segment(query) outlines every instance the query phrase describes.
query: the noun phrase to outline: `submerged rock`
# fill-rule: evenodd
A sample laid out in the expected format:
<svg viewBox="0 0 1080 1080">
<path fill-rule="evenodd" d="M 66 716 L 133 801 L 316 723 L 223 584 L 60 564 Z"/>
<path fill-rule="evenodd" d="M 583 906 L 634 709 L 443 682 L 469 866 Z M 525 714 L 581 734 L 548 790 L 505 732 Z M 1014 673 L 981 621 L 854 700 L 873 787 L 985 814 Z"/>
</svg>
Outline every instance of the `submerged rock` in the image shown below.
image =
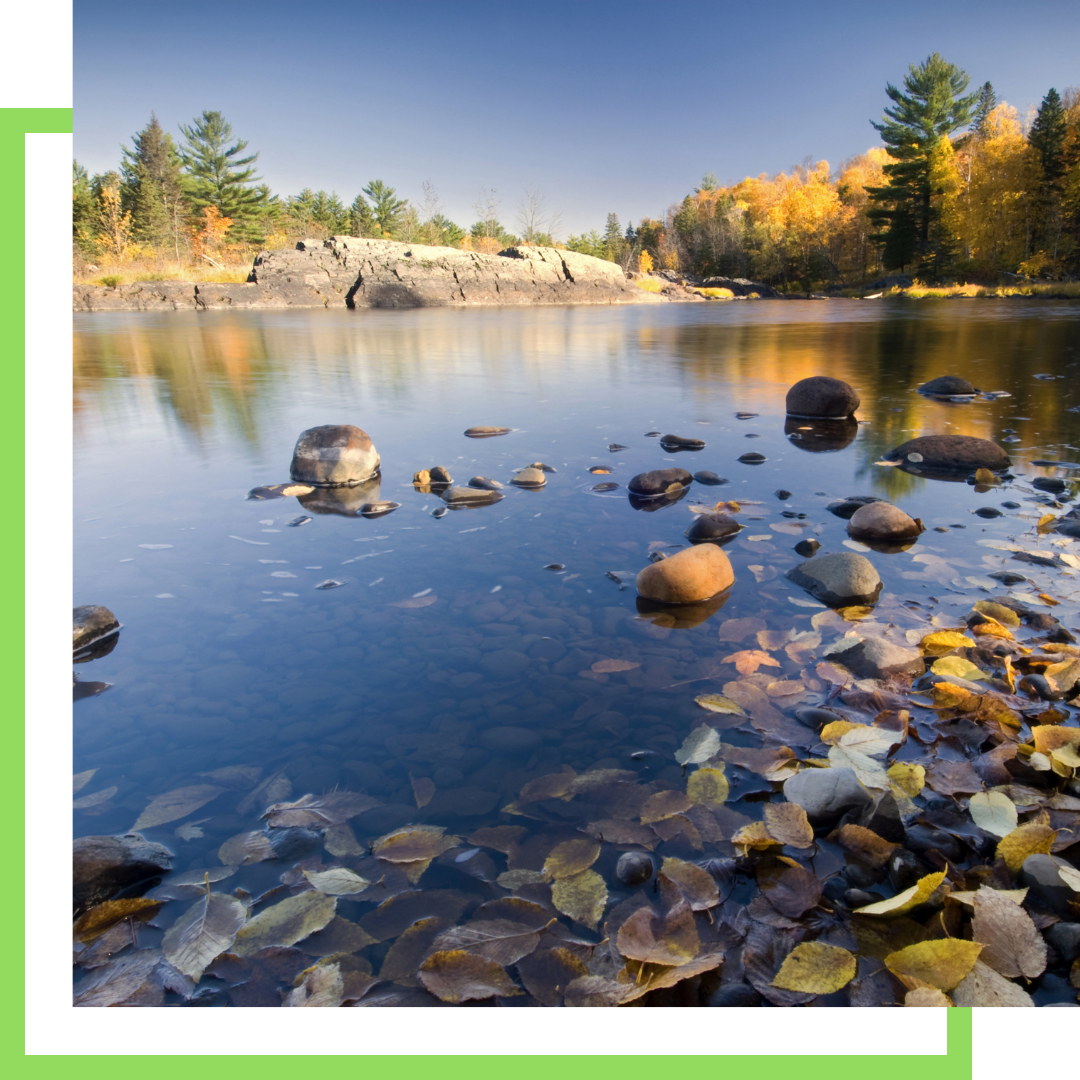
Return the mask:
<svg viewBox="0 0 1080 1080">
<path fill-rule="evenodd" d="M 468 482 L 468 487 L 486 490 L 498 490 L 506 486 L 492 479 L 481 476 L 472 477 Z"/>
<path fill-rule="evenodd" d="M 363 505 L 379 501 L 381 489 L 381 478 L 377 476 L 365 482 L 354 486 L 314 487 L 310 493 L 298 497 L 298 501 L 305 510 L 313 514 L 324 515 L 336 515 L 354 517 L 358 515 Z"/>
<path fill-rule="evenodd" d="M 647 599 L 669 604 L 687 604 L 707 600 L 725 591 L 734 583 L 734 574 L 729 560 L 722 550 L 714 544 L 705 544 L 680 551 L 660 562 L 649 565 L 637 575 L 636 586 L 640 594 Z"/>
<path fill-rule="evenodd" d="M 479 505 L 497 502 L 505 496 L 494 490 L 474 488 L 465 486 L 454 486 L 443 492 L 441 497 L 451 506 L 460 505 Z"/>
<path fill-rule="evenodd" d="M 540 470 L 547 473 L 557 473 L 558 470 L 553 467 L 542 462 L 535 462 L 530 464 L 526 467 Z"/>
<path fill-rule="evenodd" d="M 80 652 L 99 642 L 118 634 L 121 625 L 114 614 L 102 605 L 84 605 L 73 609 L 73 651 Z"/>
<path fill-rule="evenodd" d="M 879 576 L 871 562 L 862 555 L 855 553 L 835 553 L 818 556 L 802 563 L 788 572 L 786 576 L 796 584 L 804 588 L 825 604 L 836 607 L 858 604 L 874 604 L 883 586 Z"/>
<path fill-rule="evenodd" d="M 289 474 L 293 480 L 318 487 L 354 486 L 378 476 L 380 457 L 366 432 L 352 425 L 324 425 L 303 431 L 297 441 Z"/>
<path fill-rule="evenodd" d="M 885 460 L 901 462 L 901 466 L 909 471 L 957 473 L 965 475 L 979 468 L 986 468 L 993 472 L 1005 471 L 1011 464 L 1011 460 L 1002 447 L 990 440 L 961 435 L 929 435 L 910 440 L 885 455 Z"/>
<path fill-rule="evenodd" d="M 740 531 L 742 526 L 735 518 L 725 513 L 703 514 L 694 520 L 689 527 L 685 530 L 684 535 L 694 543 L 698 543 L 725 539 Z"/>
<path fill-rule="evenodd" d="M 759 464 L 763 463 L 767 460 L 766 456 L 756 452 L 750 452 L 742 455 L 738 458 L 738 461 L 745 464 Z"/>
<path fill-rule="evenodd" d="M 933 396 L 972 395 L 978 393 L 977 389 L 967 380 L 959 376 L 950 375 L 938 377 L 923 384 L 918 387 L 918 393 Z"/>
<path fill-rule="evenodd" d="M 530 466 L 517 471 L 511 481 L 511 483 L 517 486 L 531 488 L 539 488 L 546 485 L 546 477 L 544 471 Z"/>
<path fill-rule="evenodd" d="M 247 500 L 264 500 L 304 495 L 309 493 L 314 489 L 312 485 L 299 483 L 289 483 L 257 487 L 250 490 L 247 495 Z"/>
<path fill-rule="evenodd" d="M 376 518 L 384 516 L 396 509 L 400 508 L 401 504 L 393 501 L 381 501 L 365 503 L 359 508 L 359 514 L 364 517 L 369 518 Z"/>
<path fill-rule="evenodd" d="M 850 385 L 840 380 L 824 376 L 814 376 L 799 381 L 790 388 L 786 397 L 786 412 L 791 416 L 822 418 L 842 418 L 852 416 L 860 404 L 859 397 Z"/>
<path fill-rule="evenodd" d="M 662 496 L 686 488 L 691 484 L 693 477 L 688 471 L 678 468 L 659 469 L 634 476 L 627 485 L 629 493 L 649 498 Z"/>
<path fill-rule="evenodd" d="M 694 473 L 692 479 L 701 484 L 708 486 L 720 486 L 730 482 L 728 479 L 720 477 L 713 472 L 704 470 Z"/>
<path fill-rule="evenodd" d="M 868 496 L 857 496 L 848 498 L 829 504 L 826 508 L 836 516 L 849 521 L 855 513 L 864 506 L 882 501 L 876 497 Z"/>
<path fill-rule="evenodd" d="M 849 519 L 847 530 L 851 538 L 878 541 L 896 541 L 918 537 L 925 529 L 920 519 L 914 519 L 894 505 L 881 501 L 876 501 L 860 507 Z"/>
<path fill-rule="evenodd" d="M 872 798 L 868 791 L 860 784 L 854 770 L 843 767 L 808 768 L 785 780 L 783 788 L 784 798 L 789 802 L 797 804 L 803 808 L 812 824 L 828 824 L 836 821 L 849 810 L 862 807 L 871 803 Z"/>
<path fill-rule="evenodd" d="M 925 673 L 926 665 L 919 650 L 904 647 L 881 638 L 868 638 L 841 652 L 829 653 L 829 659 L 842 665 L 859 678 L 881 679 L 902 675 L 917 677 Z"/>
<path fill-rule="evenodd" d="M 808 538 L 798 542 L 794 547 L 795 552 L 805 558 L 811 558 L 821 547 L 820 542 L 812 538 Z"/>
<path fill-rule="evenodd" d="M 471 427 L 464 432 L 464 436 L 472 438 L 485 438 L 508 434 L 512 429 L 504 427 L 479 425 Z"/>
<path fill-rule="evenodd" d="M 89 836 L 76 839 L 73 844 L 73 903 L 75 916 L 113 896 L 116 892 L 169 870 L 173 853 L 161 845 L 147 840 L 138 832 L 120 836 Z"/>
<path fill-rule="evenodd" d="M 706 444 L 703 440 L 684 437 L 671 434 L 666 434 L 661 437 L 661 445 L 665 450 L 672 451 L 688 450 L 693 451 L 704 449 Z"/>
<path fill-rule="evenodd" d="M 615 871 L 616 877 L 621 884 L 632 887 L 648 881 L 653 876 L 654 868 L 652 860 L 645 852 L 627 851 L 622 854 L 617 862 Z"/>
</svg>

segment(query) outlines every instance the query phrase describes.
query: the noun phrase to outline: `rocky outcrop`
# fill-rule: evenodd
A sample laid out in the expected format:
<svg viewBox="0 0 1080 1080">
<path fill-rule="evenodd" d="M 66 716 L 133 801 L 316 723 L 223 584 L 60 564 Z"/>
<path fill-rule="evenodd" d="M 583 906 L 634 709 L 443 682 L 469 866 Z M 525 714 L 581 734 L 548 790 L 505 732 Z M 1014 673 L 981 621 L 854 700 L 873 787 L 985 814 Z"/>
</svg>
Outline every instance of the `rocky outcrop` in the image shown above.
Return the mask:
<svg viewBox="0 0 1080 1080">
<path fill-rule="evenodd" d="M 301 241 L 294 250 L 263 251 L 256 257 L 247 283 L 218 283 L 149 282 L 117 287 L 79 285 L 74 287 L 74 311 L 318 308 L 401 308 L 500 305 L 662 303 L 630 282 L 617 264 L 566 250 L 549 247 L 511 247 L 493 256 L 451 248 L 342 236 L 325 241 Z"/>
<path fill-rule="evenodd" d="M 76 916 L 96 904 L 108 899 L 119 890 L 168 871 L 172 853 L 161 845 L 147 840 L 139 832 L 120 836 L 90 836 L 76 839 L 73 844 L 73 907 Z"/>
</svg>

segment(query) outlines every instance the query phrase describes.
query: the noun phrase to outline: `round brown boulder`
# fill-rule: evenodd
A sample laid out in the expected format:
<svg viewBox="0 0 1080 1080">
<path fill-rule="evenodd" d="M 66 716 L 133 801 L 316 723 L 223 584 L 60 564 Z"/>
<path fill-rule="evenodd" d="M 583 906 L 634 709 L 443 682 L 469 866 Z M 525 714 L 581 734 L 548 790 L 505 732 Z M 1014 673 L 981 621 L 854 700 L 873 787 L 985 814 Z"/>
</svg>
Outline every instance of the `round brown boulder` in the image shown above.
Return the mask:
<svg viewBox="0 0 1080 1080">
<path fill-rule="evenodd" d="M 693 480 L 693 476 L 686 470 L 678 468 L 666 468 L 668 469 L 655 470 L 636 475 L 630 480 L 627 486 L 629 493 L 643 497 L 658 497 L 677 492 L 689 486 Z"/>
<path fill-rule="evenodd" d="M 1003 471 L 1011 465 L 1011 460 L 1003 448 L 991 440 L 961 435 L 928 435 L 909 440 L 886 455 L 886 460 L 899 461 L 904 468 L 910 468 L 914 471 L 935 471 L 967 474 L 979 468 L 986 468 L 992 471 Z"/>
<path fill-rule="evenodd" d="M 978 392 L 969 381 L 959 376 L 949 375 L 936 378 L 918 387 L 918 392 L 932 396 L 970 395 Z"/>
<path fill-rule="evenodd" d="M 903 540 L 917 537 L 925 530 L 921 520 L 912 518 L 897 507 L 884 501 L 877 501 L 862 506 L 849 519 L 847 530 L 851 537 L 858 540 L 887 541 Z"/>
<path fill-rule="evenodd" d="M 716 541 L 725 539 L 739 532 L 742 526 L 734 517 L 725 513 L 708 513 L 697 517 L 685 531 L 684 535 L 693 543 Z"/>
<path fill-rule="evenodd" d="M 84 605 L 73 609 L 73 650 L 77 652 L 105 638 L 118 633 L 120 625 L 115 615 L 106 607 L 99 605 Z"/>
<path fill-rule="evenodd" d="M 704 544 L 680 551 L 668 558 L 649 565 L 637 575 L 636 586 L 642 597 L 668 604 L 689 604 L 709 599 L 729 588 L 734 583 L 734 574 L 730 561 L 720 548 L 712 544 Z"/>
<path fill-rule="evenodd" d="M 844 381 L 824 376 L 814 376 L 799 381 L 789 389 L 786 399 L 787 415 L 816 418 L 844 418 L 852 415 L 859 406 L 860 400 L 854 389 Z"/>
<path fill-rule="evenodd" d="M 374 478 L 379 472 L 380 458 L 369 437 L 363 430 L 351 425 L 325 425 L 306 430 L 300 435 L 295 448 L 290 471 L 293 480 L 319 487 L 353 486 Z"/>
</svg>

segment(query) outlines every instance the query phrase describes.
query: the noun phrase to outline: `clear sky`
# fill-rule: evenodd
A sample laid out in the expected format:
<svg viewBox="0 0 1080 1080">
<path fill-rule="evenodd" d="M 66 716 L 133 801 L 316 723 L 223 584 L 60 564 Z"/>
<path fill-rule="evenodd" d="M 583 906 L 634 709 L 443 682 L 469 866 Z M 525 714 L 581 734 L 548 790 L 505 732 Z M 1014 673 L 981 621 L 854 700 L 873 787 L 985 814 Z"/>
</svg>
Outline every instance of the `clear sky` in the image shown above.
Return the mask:
<svg viewBox="0 0 1080 1080">
<path fill-rule="evenodd" d="M 935 50 L 968 72 L 974 88 L 986 80 L 1023 115 L 1050 89 L 1080 84 L 1080 3 L 1051 0 L 957 2 L 911 0 L 901 5 L 811 2 L 665 4 L 606 0 L 498 0 L 351 0 L 304 4 L 265 0 L 176 7 L 114 0 L 76 0 L 74 7 L 75 155 L 93 173 L 117 167 L 120 150 L 155 112 L 168 132 L 207 109 L 220 110 L 259 156 L 258 170 L 274 192 L 287 196 L 307 187 L 337 191 L 347 205 L 369 179 L 380 178 L 416 202 L 430 178 L 449 217 L 468 227 L 481 189 L 495 189 L 502 223 L 513 231 L 525 188 L 543 191 L 549 207 L 561 210 L 561 235 L 602 227 L 609 210 L 625 222 L 661 214 L 712 170 L 723 183 L 790 168 L 809 156 L 836 164 L 878 142 L 870 123 L 888 103 L 884 89 Z"/>
</svg>

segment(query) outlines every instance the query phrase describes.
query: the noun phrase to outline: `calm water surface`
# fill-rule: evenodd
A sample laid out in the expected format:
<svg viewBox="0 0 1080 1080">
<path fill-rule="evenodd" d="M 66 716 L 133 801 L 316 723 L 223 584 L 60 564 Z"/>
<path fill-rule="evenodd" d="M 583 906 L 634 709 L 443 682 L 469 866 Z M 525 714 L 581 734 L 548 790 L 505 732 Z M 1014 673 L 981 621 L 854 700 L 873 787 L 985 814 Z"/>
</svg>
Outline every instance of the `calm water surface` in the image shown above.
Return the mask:
<svg viewBox="0 0 1080 1080">
<path fill-rule="evenodd" d="M 845 523 L 824 509 L 836 497 L 870 493 L 893 500 L 932 529 L 899 554 L 868 553 L 886 583 L 874 620 L 918 627 L 903 601 L 962 615 L 1007 554 L 974 541 L 1019 536 L 1043 513 L 1023 476 L 1076 475 L 1027 465 L 1033 459 L 1079 460 L 1080 310 L 1076 305 L 1014 301 L 871 303 L 832 301 L 587 309 L 75 316 L 75 604 L 106 604 L 124 625 L 114 652 L 77 669 L 80 679 L 112 686 L 75 704 L 75 771 L 98 769 L 82 796 L 115 786 L 114 795 L 75 813 L 75 835 L 125 832 L 155 795 L 215 780 L 200 775 L 234 765 L 275 781 L 277 799 L 338 790 L 363 791 L 383 803 L 350 822 L 361 846 L 410 821 L 437 824 L 462 837 L 488 826 L 518 825 L 529 832 L 510 868 L 539 869 L 548 850 L 588 821 L 623 815 L 566 801 L 565 821 L 503 813 L 528 780 L 563 769 L 630 769 L 661 788 L 685 783 L 672 753 L 704 715 L 692 699 L 741 678 L 721 657 L 748 645 L 717 640 L 724 621 L 759 615 L 771 629 L 808 630 L 820 608 L 784 579 L 801 536 L 817 536 L 825 550 L 844 550 Z M 635 592 L 607 574 L 638 572 L 654 550 L 682 546 L 694 505 L 738 499 L 747 528 L 727 547 L 737 578 L 723 609 L 676 626 L 639 616 Z M 293 444 L 305 427 L 349 422 L 366 429 L 383 458 L 380 497 L 403 505 L 381 520 L 307 510 L 295 500 L 246 501 L 249 488 L 286 481 Z M 873 464 L 893 446 L 923 433 L 952 432 L 1007 440 L 1021 486 L 1007 493 L 927 480 Z M 259 825 L 264 803 L 237 809 L 255 783 L 230 779 L 210 803 L 143 832 L 174 850 L 177 871 L 218 866 L 221 843 Z M 816 373 L 847 379 L 861 395 L 860 424 L 845 446 L 785 428 L 784 395 L 790 383 Z M 536 460 L 555 468 L 544 491 L 509 490 L 497 505 L 433 516 L 440 499 L 413 490 L 412 473 L 442 463 L 462 483 L 478 473 L 501 481 Z M 673 464 L 727 478 L 653 514 L 631 508 L 624 485 L 636 473 Z M 493 848 L 455 864 L 460 847 L 432 863 L 419 888 L 453 890 L 478 900 L 505 894 L 491 882 L 508 864 Z M 804 685 L 794 696 L 775 697 L 774 741 L 795 742 L 794 706 L 824 700 L 810 660 L 781 653 L 770 678 Z M 312 868 L 335 860 L 307 847 L 286 858 L 245 866 L 220 887 L 265 893 L 301 858 Z M 913 388 L 939 374 L 958 374 L 1012 397 L 961 405 L 924 400 Z M 758 820 L 768 782 L 733 767 L 730 811 Z M 703 452 L 668 455 L 649 431 L 704 438 Z M 625 899 L 611 873 L 619 851 L 606 849 L 594 868 L 609 881 L 609 906 Z M 370 901 L 341 899 L 338 914 L 360 922 L 388 892 Z M 758 747 L 769 732 L 728 725 L 724 741 Z M 461 433 L 477 423 L 513 427 L 508 436 L 474 442 Z M 988 522 L 972 512 L 1010 497 L 1024 507 Z M 656 853 L 701 858 L 684 835 L 674 833 Z M 592 670 L 606 658 L 639 665 L 621 673 Z M 389 944 L 385 939 L 364 952 L 376 973 Z M 157 921 L 166 928 L 190 901 L 168 904 Z M 427 778 L 435 792 L 421 809 L 413 785 Z M 851 627 L 832 617 L 824 645 Z M 750 450 L 767 456 L 757 467 L 736 460 Z M 286 524 L 306 511 L 314 520 L 298 529 Z M 590 490 L 604 480 L 624 486 L 608 493 Z M 206 1003 L 225 1004 L 223 983 Z M 316 590 L 329 577 L 343 587 Z"/>
</svg>

